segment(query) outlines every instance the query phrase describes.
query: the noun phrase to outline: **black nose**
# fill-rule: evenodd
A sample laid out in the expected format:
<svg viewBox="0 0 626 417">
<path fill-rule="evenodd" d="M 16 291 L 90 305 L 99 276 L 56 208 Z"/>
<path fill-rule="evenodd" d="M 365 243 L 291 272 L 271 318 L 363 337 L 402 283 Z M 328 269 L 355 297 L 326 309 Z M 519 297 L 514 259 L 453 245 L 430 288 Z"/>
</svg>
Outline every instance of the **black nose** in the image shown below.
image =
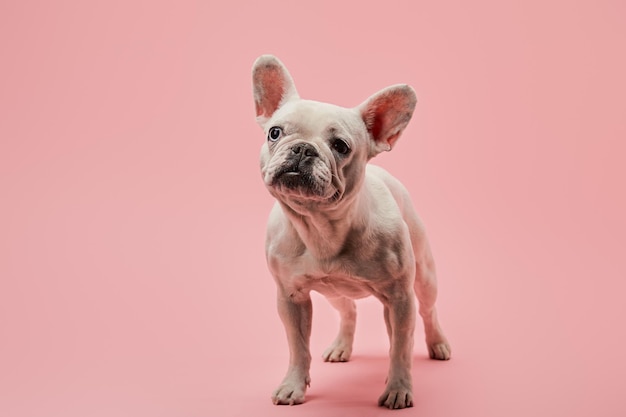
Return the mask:
<svg viewBox="0 0 626 417">
<path fill-rule="evenodd" d="M 294 154 L 299 154 L 303 153 L 303 156 L 308 157 L 315 157 L 319 156 L 318 152 L 317 151 L 312 145 L 304 143 L 294 145 L 291 149 Z"/>
</svg>

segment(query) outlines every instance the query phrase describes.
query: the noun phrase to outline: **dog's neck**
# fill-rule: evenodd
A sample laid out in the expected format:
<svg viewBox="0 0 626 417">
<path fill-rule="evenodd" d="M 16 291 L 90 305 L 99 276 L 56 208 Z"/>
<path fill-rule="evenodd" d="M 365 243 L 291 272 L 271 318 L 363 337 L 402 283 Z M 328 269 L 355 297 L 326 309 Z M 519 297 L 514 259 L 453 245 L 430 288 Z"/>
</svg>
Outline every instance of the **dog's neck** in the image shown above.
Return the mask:
<svg viewBox="0 0 626 417">
<path fill-rule="evenodd" d="M 321 261 L 331 260 L 339 255 L 342 251 L 349 235 L 355 228 L 363 229 L 364 217 L 368 212 L 362 205 L 366 205 L 364 195 L 356 193 L 351 201 L 343 201 L 339 204 L 321 209 L 320 206 L 308 206 L 279 200 L 284 212 L 291 222 L 296 232 L 312 256 Z"/>
</svg>

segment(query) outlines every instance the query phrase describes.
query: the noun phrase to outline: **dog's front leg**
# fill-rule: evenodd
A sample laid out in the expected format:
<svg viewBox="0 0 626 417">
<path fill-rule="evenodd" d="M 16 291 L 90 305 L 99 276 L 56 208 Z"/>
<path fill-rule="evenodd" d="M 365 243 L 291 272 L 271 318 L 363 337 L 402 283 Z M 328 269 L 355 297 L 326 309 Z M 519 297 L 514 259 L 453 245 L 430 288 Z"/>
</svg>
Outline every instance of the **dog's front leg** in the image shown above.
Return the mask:
<svg viewBox="0 0 626 417">
<path fill-rule="evenodd" d="M 416 308 L 413 294 L 407 294 L 401 297 L 385 300 L 385 320 L 390 339 L 390 366 L 386 389 L 379 399 L 379 405 L 392 409 L 404 408 L 413 406 L 412 382 L 411 372 Z"/>
<path fill-rule="evenodd" d="M 289 366 L 285 377 L 280 385 L 272 394 L 272 400 L 274 404 L 281 404 L 296 405 L 304 402 L 306 389 L 310 382 L 309 370 L 311 361 L 311 356 L 309 348 L 309 341 L 311 332 L 312 314 L 312 304 L 309 294 L 298 293 L 297 299 L 279 288 L 278 293 L 278 311 L 285 328 L 289 345 L 290 357 Z"/>
</svg>

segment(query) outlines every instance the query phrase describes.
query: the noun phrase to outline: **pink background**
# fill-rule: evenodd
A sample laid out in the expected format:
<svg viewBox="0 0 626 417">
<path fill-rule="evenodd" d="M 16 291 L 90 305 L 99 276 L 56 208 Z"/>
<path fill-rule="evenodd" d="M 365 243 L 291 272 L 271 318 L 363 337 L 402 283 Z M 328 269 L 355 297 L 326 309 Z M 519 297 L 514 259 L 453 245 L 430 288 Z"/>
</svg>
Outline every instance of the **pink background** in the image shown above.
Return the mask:
<svg viewBox="0 0 626 417">
<path fill-rule="evenodd" d="M 265 266 L 263 248 L 265 218 L 272 203 L 258 174 L 258 154 L 264 138 L 254 119 L 250 72 L 255 57 L 274 52 L 289 68 L 303 97 L 354 106 L 384 86 L 405 81 L 415 87 L 420 100 L 413 120 L 395 150 L 376 159 L 406 184 L 428 228 L 440 272 L 440 316 L 453 346 L 453 359 L 445 364 L 427 360 L 420 325 L 415 351 L 414 376 L 416 407 L 393 415 L 446 416 L 625 416 L 626 344 L 625 269 L 626 5 L 623 1 L 385 1 L 380 3 L 329 1 L 268 1 L 257 2 L 57 1 L 2 1 L 0 7 L 0 416 L 373 416 L 390 414 L 374 405 L 385 384 L 387 342 L 380 305 L 374 300 L 362 301 L 353 363 L 327 364 L 315 359 L 307 404 L 296 407 L 274 407 L 268 398 L 286 370 L 287 352 L 282 326 L 275 311 L 274 286 Z M 312 348 L 317 359 L 336 332 L 336 314 L 321 297 L 315 297 Z"/>
</svg>

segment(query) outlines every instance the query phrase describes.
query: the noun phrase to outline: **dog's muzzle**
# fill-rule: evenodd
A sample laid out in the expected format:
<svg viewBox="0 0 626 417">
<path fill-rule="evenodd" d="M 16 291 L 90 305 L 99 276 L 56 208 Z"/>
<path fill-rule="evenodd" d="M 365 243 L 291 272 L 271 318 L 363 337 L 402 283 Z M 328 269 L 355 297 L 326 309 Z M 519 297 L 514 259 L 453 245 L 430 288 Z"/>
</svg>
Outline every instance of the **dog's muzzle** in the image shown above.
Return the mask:
<svg viewBox="0 0 626 417">
<path fill-rule="evenodd" d="M 296 143 L 289 148 L 288 152 L 279 168 L 275 173 L 271 182 L 271 186 L 276 187 L 283 187 L 292 190 L 297 190 L 302 193 L 320 196 L 324 194 L 328 179 L 326 173 L 327 169 L 324 163 L 321 159 L 318 151 L 313 145 L 306 143 Z"/>
<path fill-rule="evenodd" d="M 319 153 L 313 145 L 306 143 L 299 143 L 291 146 L 291 154 L 289 159 L 295 161 L 298 168 L 307 166 L 308 165 L 312 165 L 315 158 L 319 158 Z"/>
</svg>

